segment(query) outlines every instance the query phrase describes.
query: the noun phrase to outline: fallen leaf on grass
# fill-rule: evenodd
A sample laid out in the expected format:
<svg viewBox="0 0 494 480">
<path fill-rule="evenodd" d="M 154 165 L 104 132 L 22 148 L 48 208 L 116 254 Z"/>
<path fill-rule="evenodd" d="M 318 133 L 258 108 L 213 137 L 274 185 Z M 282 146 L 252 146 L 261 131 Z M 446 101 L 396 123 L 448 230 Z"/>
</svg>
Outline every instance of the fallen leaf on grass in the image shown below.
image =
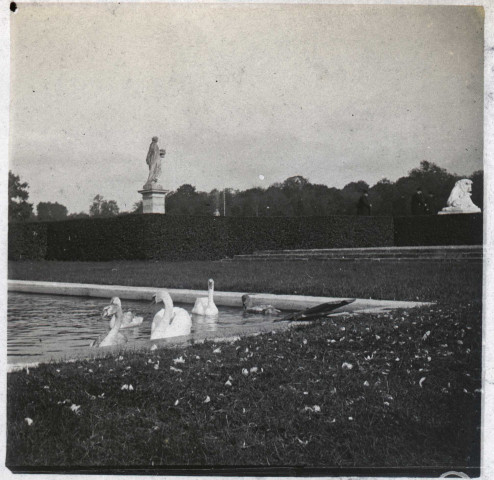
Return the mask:
<svg viewBox="0 0 494 480">
<path fill-rule="evenodd" d="M 211 399 L 210 398 L 208 395 L 203 402 L 204 403 L 209 403 Z"/>
<path fill-rule="evenodd" d="M 70 408 L 74 413 L 79 414 L 80 412 L 80 405 L 78 405 L 72 404 Z"/>
<path fill-rule="evenodd" d="M 419 385 L 422 389 L 422 385 L 423 383 L 426 379 L 426 377 L 422 377 L 419 381 Z"/>
<path fill-rule="evenodd" d="M 155 344 L 149 349 L 152 351 L 156 350 L 158 348 L 156 344 Z"/>
<path fill-rule="evenodd" d="M 183 371 L 180 369 L 176 368 L 172 366 L 170 366 L 170 370 L 174 372 L 180 373 Z"/>
<path fill-rule="evenodd" d="M 253 367 L 250 369 L 250 373 L 257 373 L 258 371 L 258 367 Z"/>
<path fill-rule="evenodd" d="M 33 424 L 33 420 L 31 418 L 27 417 L 24 419 L 28 426 L 31 426 Z"/>
<path fill-rule="evenodd" d="M 349 370 L 353 368 L 353 365 L 347 362 L 344 362 L 342 365 L 342 369 L 347 369 Z"/>
<path fill-rule="evenodd" d="M 185 362 L 184 358 L 181 356 L 175 359 L 173 359 L 174 364 L 184 364 Z"/>
<path fill-rule="evenodd" d="M 245 368 L 243 370 L 242 368 L 242 373 L 244 376 L 248 376 L 249 375 L 249 371 Z"/>
<path fill-rule="evenodd" d="M 227 380 L 225 383 L 226 386 L 232 386 L 232 384 L 230 380 Z"/>
<path fill-rule="evenodd" d="M 213 349 L 213 353 L 217 354 L 221 353 L 221 348 L 219 347 L 217 348 L 214 350 Z"/>
</svg>

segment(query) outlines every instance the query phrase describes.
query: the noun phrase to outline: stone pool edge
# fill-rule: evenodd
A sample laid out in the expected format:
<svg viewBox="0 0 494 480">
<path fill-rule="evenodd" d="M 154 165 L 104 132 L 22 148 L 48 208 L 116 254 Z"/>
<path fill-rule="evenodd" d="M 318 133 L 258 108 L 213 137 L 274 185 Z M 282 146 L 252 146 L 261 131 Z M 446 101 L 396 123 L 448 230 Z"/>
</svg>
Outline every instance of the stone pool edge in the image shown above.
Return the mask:
<svg viewBox="0 0 494 480">
<path fill-rule="evenodd" d="M 117 296 L 124 300 L 150 300 L 157 289 L 153 287 L 135 287 L 110 285 L 67 283 L 16 280 L 8 280 L 8 291 L 12 292 L 107 298 Z M 339 301 L 352 298 L 322 297 L 295 295 L 257 294 L 248 293 L 255 299 L 257 304 L 270 304 L 277 308 L 284 310 L 299 310 L 330 301 Z M 365 299 L 357 299 L 351 304 L 353 312 L 371 312 L 403 308 L 411 308 L 432 305 L 432 302 L 422 302 L 387 300 Z M 207 290 L 173 289 L 167 289 L 175 302 L 193 304 L 196 298 L 207 296 Z M 215 291 L 214 298 L 216 305 L 242 308 L 241 296 L 247 292 L 227 292 Z M 7 373 L 9 373 L 27 368 L 37 368 L 41 362 L 7 364 Z M 238 336 L 232 337 L 207 339 L 215 342 L 236 341 Z M 62 361 L 62 363 L 69 363 L 82 358 L 75 358 Z M 255 332 L 244 336 L 257 335 L 261 333 Z M 301 324 L 294 321 L 292 325 Z M 338 315 L 338 309 L 333 314 Z"/>
<path fill-rule="evenodd" d="M 152 287 L 142 287 L 111 285 L 50 282 L 22 280 L 12 280 L 8 279 L 8 292 L 48 294 L 106 298 L 117 296 L 124 300 L 150 300 L 158 288 Z M 270 304 L 277 308 L 284 310 L 297 310 L 312 307 L 325 302 L 346 300 L 354 297 L 331 297 L 292 295 L 284 295 L 260 293 L 248 293 L 254 299 L 256 304 Z M 388 300 L 366 299 L 356 299 L 352 306 L 352 310 L 359 310 L 411 308 L 423 306 L 432 305 L 432 302 L 423 302 Z M 189 304 L 194 304 L 196 298 L 207 296 L 207 290 L 176 289 L 168 289 L 174 302 Z M 242 308 L 242 295 L 249 292 L 228 292 L 214 291 L 214 297 L 215 305 Z"/>
</svg>

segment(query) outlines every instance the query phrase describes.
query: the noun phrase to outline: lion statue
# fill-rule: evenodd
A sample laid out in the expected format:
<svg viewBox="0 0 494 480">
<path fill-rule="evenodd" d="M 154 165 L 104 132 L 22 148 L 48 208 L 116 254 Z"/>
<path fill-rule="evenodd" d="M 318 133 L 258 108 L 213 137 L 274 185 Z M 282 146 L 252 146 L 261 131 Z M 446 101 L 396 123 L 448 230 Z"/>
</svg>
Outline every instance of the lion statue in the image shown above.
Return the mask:
<svg viewBox="0 0 494 480">
<path fill-rule="evenodd" d="M 438 214 L 465 213 L 478 213 L 482 210 L 474 204 L 471 199 L 472 184 L 472 180 L 468 179 L 462 179 L 457 181 L 447 201 L 447 207 L 443 208 Z"/>
</svg>

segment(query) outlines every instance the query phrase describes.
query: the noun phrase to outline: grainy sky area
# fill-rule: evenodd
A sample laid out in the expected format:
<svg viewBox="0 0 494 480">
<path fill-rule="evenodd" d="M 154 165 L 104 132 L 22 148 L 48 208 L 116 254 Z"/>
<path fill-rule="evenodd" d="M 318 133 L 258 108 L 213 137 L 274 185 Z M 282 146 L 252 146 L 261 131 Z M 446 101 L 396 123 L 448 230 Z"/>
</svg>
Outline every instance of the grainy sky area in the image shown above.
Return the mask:
<svg viewBox="0 0 494 480">
<path fill-rule="evenodd" d="M 364 180 L 372 184 L 384 177 L 395 180 L 426 159 L 461 175 L 482 169 L 483 117 L 483 9 L 475 7 L 411 6 L 130 4 L 21 4 L 11 23 L 12 76 L 11 97 L 10 168 L 30 185 L 30 202 L 55 201 L 66 205 L 70 212 L 86 211 L 96 193 L 117 201 L 122 210 L 129 210 L 141 198 L 137 192 L 147 180 L 146 155 L 152 135 L 167 149 L 161 184 L 169 190 L 189 182 L 201 190 L 229 187 L 241 189 L 282 181 L 291 175 L 303 175 L 312 182 L 341 187 L 351 181 Z"/>
</svg>

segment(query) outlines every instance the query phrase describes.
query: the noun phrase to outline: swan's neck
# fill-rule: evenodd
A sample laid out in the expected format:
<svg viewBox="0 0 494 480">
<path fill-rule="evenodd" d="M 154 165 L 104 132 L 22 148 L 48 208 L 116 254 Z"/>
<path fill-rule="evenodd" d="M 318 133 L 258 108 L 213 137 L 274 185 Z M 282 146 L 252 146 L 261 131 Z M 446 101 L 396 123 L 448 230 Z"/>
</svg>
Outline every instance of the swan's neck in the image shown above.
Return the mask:
<svg viewBox="0 0 494 480">
<path fill-rule="evenodd" d="M 208 305 L 212 305 L 214 303 L 213 299 L 214 291 L 214 286 L 208 286 Z"/>
<path fill-rule="evenodd" d="M 164 308 L 164 314 L 163 321 L 166 325 L 170 324 L 173 318 L 173 301 L 172 303 L 171 298 L 169 299 L 165 299 L 163 300 Z"/>
<path fill-rule="evenodd" d="M 115 314 L 115 322 L 114 326 L 112 330 L 114 330 L 118 331 L 121 325 L 123 318 L 123 312 L 121 307 L 117 307 L 117 310 Z"/>
<path fill-rule="evenodd" d="M 123 319 L 123 311 L 121 307 L 117 307 L 116 316 L 116 320 L 120 321 L 120 323 Z"/>
</svg>

